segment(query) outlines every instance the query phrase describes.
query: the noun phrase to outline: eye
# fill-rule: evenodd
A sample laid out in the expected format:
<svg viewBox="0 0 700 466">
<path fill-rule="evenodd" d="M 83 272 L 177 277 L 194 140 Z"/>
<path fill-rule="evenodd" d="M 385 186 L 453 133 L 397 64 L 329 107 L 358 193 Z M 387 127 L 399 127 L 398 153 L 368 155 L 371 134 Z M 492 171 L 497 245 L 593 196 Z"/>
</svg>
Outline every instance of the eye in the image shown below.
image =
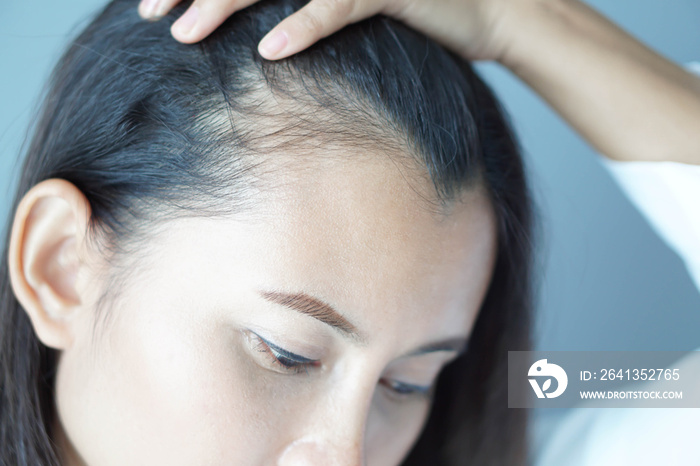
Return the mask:
<svg viewBox="0 0 700 466">
<path fill-rule="evenodd" d="M 405 400 L 411 398 L 417 398 L 429 399 L 432 397 L 434 385 L 424 386 L 406 383 L 395 380 L 385 379 L 381 379 L 379 383 L 388 390 L 392 398 L 400 400 Z"/>
<path fill-rule="evenodd" d="M 282 373 L 291 374 L 308 373 L 309 368 L 315 368 L 320 366 L 320 361 L 304 357 L 291 352 L 271 343 L 270 341 L 264 339 L 259 335 L 251 331 L 247 331 L 246 334 L 254 350 L 262 355 L 275 371 Z"/>
</svg>

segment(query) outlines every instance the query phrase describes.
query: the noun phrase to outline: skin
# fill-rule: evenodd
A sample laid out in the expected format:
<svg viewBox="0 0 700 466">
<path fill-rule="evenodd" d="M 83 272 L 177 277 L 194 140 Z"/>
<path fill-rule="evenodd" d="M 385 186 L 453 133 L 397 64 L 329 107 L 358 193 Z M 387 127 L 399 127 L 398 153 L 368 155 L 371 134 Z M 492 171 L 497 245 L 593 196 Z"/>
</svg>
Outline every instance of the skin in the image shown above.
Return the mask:
<svg viewBox="0 0 700 466">
<path fill-rule="evenodd" d="M 267 59 L 280 59 L 298 52 L 347 25 L 379 13 L 396 18 L 433 38 L 467 59 L 476 60 L 495 60 L 510 70 L 541 96 L 584 138 L 601 154 L 618 161 L 670 161 L 700 165 L 700 79 L 647 47 L 582 2 L 573 0 L 312 0 L 306 6 L 277 25 L 260 43 L 259 52 Z M 173 37 L 183 43 L 194 43 L 204 38 L 233 13 L 255 2 L 251 0 L 195 0 L 190 8 L 172 27 Z M 167 13 L 179 0 L 143 0 L 138 10 L 144 18 L 155 19 Z"/>
<path fill-rule="evenodd" d="M 433 341 L 467 339 L 490 281 L 496 250 L 493 208 L 481 188 L 468 191 L 443 213 L 430 203 L 432 188 L 424 173 L 379 156 L 332 160 L 320 156 L 297 171 L 300 161 L 290 158 L 284 169 L 270 172 L 275 187 L 260 195 L 254 212 L 229 218 L 183 218 L 152 229 L 145 247 L 135 256 L 126 257 L 129 273 L 116 283 L 108 278 L 114 270 L 99 243 L 84 236 L 90 209 L 82 193 L 66 181 L 53 179 L 35 186 L 22 200 L 13 226 L 10 260 L 12 286 L 42 342 L 61 351 L 56 386 L 58 421 L 54 429 L 65 465 L 260 465 L 264 464 L 397 465 L 410 449 L 426 419 L 431 400 L 422 394 L 401 395 L 391 389 L 393 381 L 430 386 L 443 366 L 458 355 L 455 351 L 434 351 L 415 356 L 405 356 Z M 265 291 L 305 293 L 333 306 L 358 334 L 354 336 L 265 298 Z M 294 373 L 285 372 L 251 331 L 285 350 L 319 361 L 317 365 Z M 108 320 L 98 322 L 97 301 L 106 287 L 119 290 L 106 309 Z"/>
</svg>

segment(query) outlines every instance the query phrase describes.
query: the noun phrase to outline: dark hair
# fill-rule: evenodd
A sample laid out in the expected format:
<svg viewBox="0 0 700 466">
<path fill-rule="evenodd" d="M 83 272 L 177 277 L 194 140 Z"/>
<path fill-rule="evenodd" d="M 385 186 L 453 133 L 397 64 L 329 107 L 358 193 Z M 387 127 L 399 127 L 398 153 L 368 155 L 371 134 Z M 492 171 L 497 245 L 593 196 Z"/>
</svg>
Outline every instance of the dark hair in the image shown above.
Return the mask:
<svg viewBox="0 0 700 466">
<path fill-rule="evenodd" d="M 136 0 L 113 0 L 67 49 L 54 70 L 26 156 L 14 206 L 31 187 L 47 178 L 63 178 L 84 192 L 92 209 L 90 225 L 125 247 L 139 227 L 171 215 L 212 215 L 247 208 L 246 189 L 256 185 L 263 155 L 285 148 L 301 149 L 323 145 L 379 145 L 389 154 L 410 153 L 427 171 L 441 200 L 451 200 L 460 191 L 481 183 L 489 194 L 498 222 L 498 252 L 492 280 L 472 334 L 468 351 L 445 369 L 440 376 L 430 417 L 406 464 L 444 464 L 513 465 L 526 463 L 525 410 L 507 409 L 506 351 L 528 349 L 532 292 L 532 208 L 519 149 L 495 97 L 469 65 L 419 33 L 381 15 L 351 26 L 295 56 L 275 63 L 262 60 L 255 45 L 270 28 L 305 2 L 299 0 L 262 2 L 234 15 L 211 36 L 197 45 L 182 45 L 170 37 L 169 27 L 188 5 L 181 5 L 160 22 L 148 23 L 137 17 Z M 0 460 L 4 465 L 58 465 L 51 429 L 55 417 L 53 390 L 57 353 L 40 342 L 9 284 L 6 243 L 0 277 Z"/>
</svg>

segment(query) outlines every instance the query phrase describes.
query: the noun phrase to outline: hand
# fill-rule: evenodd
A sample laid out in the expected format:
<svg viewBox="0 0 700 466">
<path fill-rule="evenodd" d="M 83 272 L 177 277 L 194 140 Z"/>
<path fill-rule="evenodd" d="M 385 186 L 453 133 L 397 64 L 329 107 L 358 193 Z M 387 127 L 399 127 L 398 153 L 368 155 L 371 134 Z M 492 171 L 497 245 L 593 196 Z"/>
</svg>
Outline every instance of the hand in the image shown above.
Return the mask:
<svg viewBox="0 0 700 466">
<path fill-rule="evenodd" d="M 284 20 L 265 36 L 258 47 L 261 55 L 269 60 L 283 58 L 298 52 L 347 25 L 380 13 L 393 17 L 437 40 L 466 59 L 490 59 L 499 61 L 538 93 L 600 153 L 617 160 L 661 160 L 700 164 L 700 140 L 697 136 L 700 125 L 700 80 L 640 43 L 579 0 L 311 0 L 306 6 Z M 182 42 L 191 44 L 204 38 L 236 11 L 251 5 L 259 0 L 194 0 L 193 5 L 172 26 L 173 37 Z M 142 16 L 153 19 L 164 15 L 181 0 L 142 0 L 139 10 Z"/>
<path fill-rule="evenodd" d="M 259 43 L 259 53 L 266 59 L 280 59 L 298 52 L 347 25 L 378 14 L 384 14 L 395 18 L 431 37 L 467 59 L 500 60 L 508 45 L 507 34 L 511 28 L 502 27 L 502 19 L 516 0 L 311 0 L 308 4 L 273 28 Z M 192 5 L 173 25 L 171 31 L 176 40 L 185 43 L 193 43 L 203 39 L 235 12 L 257 2 L 259 0 L 195 0 Z M 142 17 L 153 20 L 166 14 L 181 0 L 142 0 L 138 10 Z"/>
</svg>

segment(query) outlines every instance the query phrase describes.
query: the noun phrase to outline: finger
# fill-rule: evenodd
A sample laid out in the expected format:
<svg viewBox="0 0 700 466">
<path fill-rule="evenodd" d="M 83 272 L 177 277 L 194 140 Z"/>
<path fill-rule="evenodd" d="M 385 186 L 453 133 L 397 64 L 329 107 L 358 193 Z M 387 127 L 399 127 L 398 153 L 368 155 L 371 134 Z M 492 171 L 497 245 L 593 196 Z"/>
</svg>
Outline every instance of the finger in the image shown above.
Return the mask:
<svg viewBox="0 0 700 466">
<path fill-rule="evenodd" d="M 262 39 L 258 47 L 258 52 L 266 59 L 277 59 L 284 58 L 305 49 L 320 39 L 329 35 L 349 24 L 374 15 L 382 10 L 386 1 L 340 0 L 313 0 L 305 6 L 281 22 Z"/>
<path fill-rule="evenodd" d="M 171 28 L 171 32 L 174 38 L 179 41 L 185 43 L 193 43 L 202 40 L 210 34 L 230 16 L 235 12 L 248 6 L 259 0 L 196 0 L 180 18 L 175 22 Z"/>
<path fill-rule="evenodd" d="M 142 18 L 153 21 L 157 20 L 166 15 L 174 6 L 178 4 L 182 0 L 141 0 L 141 1 L 138 7 L 138 12 Z"/>
</svg>

